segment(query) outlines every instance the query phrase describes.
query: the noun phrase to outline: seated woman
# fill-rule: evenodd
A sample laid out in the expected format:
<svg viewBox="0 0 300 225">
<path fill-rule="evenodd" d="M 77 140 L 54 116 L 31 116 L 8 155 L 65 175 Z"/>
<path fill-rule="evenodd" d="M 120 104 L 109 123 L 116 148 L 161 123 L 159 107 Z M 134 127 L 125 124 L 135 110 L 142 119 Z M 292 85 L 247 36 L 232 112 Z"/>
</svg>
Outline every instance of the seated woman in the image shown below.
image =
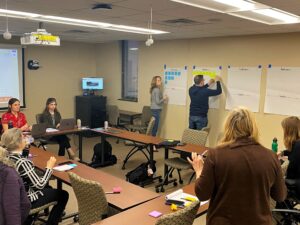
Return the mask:
<svg viewBox="0 0 300 225">
<path fill-rule="evenodd" d="M 31 203 L 31 207 L 34 209 L 54 201 L 57 201 L 57 203 L 52 209 L 48 218 L 47 225 L 57 225 L 59 222 L 66 205 L 69 197 L 68 192 L 63 190 L 53 189 L 49 187 L 46 187 L 50 178 L 52 173 L 52 169 L 55 164 L 56 160 L 54 157 L 50 157 L 45 168 L 44 176 L 40 176 L 35 172 L 35 168 L 32 162 L 26 158 L 22 158 L 21 154 L 26 144 L 25 140 L 20 129 L 12 128 L 3 133 L 1 139 L 1 144 L 5 147 L 9 154 L 9 159 L 14 162 L 17 171 L 20 175 L 23 180 L 28 197 Z M 29 217 L 24 224 L 31 224 L 33 218 Z"/>
<path fill-rule="evenodd" d="M 46 102 L 46 105 L 44 110 L 42 114 L 41 121 L 39 122 L 46 123 L 49 128 L 59 128 L 61 119 L 61 116 L 57 108 L 57 103 L 55 98 L 48 98 Z M 58 155 L 60 156 L 64 156 L 65 154 L 65 150 L 66 148 L 70 159 L 71 159 L 79 161 L 79 158 L 75 155 L 74 151 L 71 147 L 68 137 L 65 135 L 57 135 L 59 136 L 54 136 L 49 139 L 58 142 L 59 146 L 59 150 Z"/>
<path fill-rule="evenodd" d="M 0 208 L 0 225 L 22 225 L 25 221 L 29 213 L 31 206 L 30 202 L 27 196 L 23 182 L 21 178 L 15 169 L 13 162 L 8 159 L 8 152 L 4 148 L 0 147 Z"/>
<path fill-rule="evenodd" d="M 2 119 L 1 120 L 3 128 L 3 132 L 4 132 L 10 128 L 9 125 L 13 127 L 21 129 L 23 131 L 29 130 L 30 128 L 27 123 L 27 122 L 26 118 L 24 114 L 20 112 L 20 102 L 19 100 L 15 98 L 11 98 L 8 103 L 8 111 L 2 115 Z"/>
<path fill-rule="evenodd" d="M 300 121 L 298 117 L 292 116 L 287 118 L 286 118 L 281 122 L 284 134 L 284 144 L 287 150 L 284 151 L 284 155 L 289 157 L 288 158 L 289 162 L 287 169 L 286 176 L 287 179 L 300 179 L 300 134 L 299 136 L 300 128 Z"/>
<path fill-rule="evenodd" d="M 197 179 L 195 185 L 195 192 L 200 201 L 210 200 L 207 216 L 207 225 L 215 225 L 219 224 L 226 225 L 232 224 L 247 225 L 252 225 L 256 224 L 263 225 L 268 225 L 272 224 L 272 216 L 269 204 L 271 196 L 275 201 L 283 201 L 286 197 L 286 188 L 277 156 L 270 150 L 263 147 L 258 141 L 258 132 L 254 116 L 250 111 L 244 108 L 239 108 L 232 111 L 228 116 L 225 123 L 225 130 L 222 142 L 217 148 L 209 150 L 207 156 L 204 161 L 201 155 L 192 152 L 192 160 L 188 159 L 195 170 Z"/>
</svg>

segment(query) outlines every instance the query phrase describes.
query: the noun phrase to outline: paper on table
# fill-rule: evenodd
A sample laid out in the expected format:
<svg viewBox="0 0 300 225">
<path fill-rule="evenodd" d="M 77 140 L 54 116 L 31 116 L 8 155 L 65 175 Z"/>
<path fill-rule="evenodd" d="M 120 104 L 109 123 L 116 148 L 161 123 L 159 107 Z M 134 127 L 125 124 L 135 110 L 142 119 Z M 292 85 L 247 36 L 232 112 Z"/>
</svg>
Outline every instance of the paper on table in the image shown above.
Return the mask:
<svg viewBox="0 0 300 225">
<path fill-rule="evenodd" d="M 74 165 L 76 164 L 66 164 L 68 165 L 63 165 L 54 167 L 53 169 L 57 171 L 61 171 L 59 172 L 64 171 L 65 171 L 73 169 L 75 166 Z"/>
<path fill-rule="evenodd" d="M 59 130 L 52 128 L 48 128 L 47 127 L 46 132 L 55 132 Z"/>
<path fill-rule="evenodd" d="M 195 200 L 199 201 L 199 199 L 195 196 L 190 194 L 184 193 L 182 189 L 180 189 L 178 190 L 167 195 L 166 195 L 165 199 L 168 200 L 176 200 L 183 201 L 185 206 L 189 204 L 190 204 L 190 202 L 194 200 L 195 202 Z M 208 202 L 209 201 L 204 201 L 199 205 L 202 205 Z"/>
</svg>

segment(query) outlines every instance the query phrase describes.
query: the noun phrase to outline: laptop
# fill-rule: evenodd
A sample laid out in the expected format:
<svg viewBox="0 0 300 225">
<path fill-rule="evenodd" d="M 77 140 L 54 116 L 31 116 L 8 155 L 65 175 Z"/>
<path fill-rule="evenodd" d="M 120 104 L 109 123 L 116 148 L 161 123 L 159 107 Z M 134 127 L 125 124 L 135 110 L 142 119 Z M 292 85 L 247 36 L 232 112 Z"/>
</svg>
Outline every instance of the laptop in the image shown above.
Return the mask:
<svg viewBox="0 0 300 225">
<path fill-rule="evenodd" d="M 33 124 L 32 127 L 31 134 L 33 138 L 37 138 L 41 137 L 46 134 L 47 124 L 45 123 L 42 123 L 38 124 Z"/>
<path fill-rule="evenodd" d="M 76 119 L 72 118 L 68 118 L 70 119 L 63 119 L 60 121 L 60 125 L 58 129 L 61 131 L 65 130 L 74 129 L 76 125 Z"/>
</svg>

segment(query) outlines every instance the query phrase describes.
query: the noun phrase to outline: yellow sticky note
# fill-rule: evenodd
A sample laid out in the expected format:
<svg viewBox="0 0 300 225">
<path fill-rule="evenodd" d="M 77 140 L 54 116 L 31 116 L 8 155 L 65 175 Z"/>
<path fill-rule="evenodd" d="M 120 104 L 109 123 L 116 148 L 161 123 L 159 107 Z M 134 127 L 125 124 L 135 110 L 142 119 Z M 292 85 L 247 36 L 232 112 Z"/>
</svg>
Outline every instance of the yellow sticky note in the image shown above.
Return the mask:
<svg viewBox="0 0 300 225">
<path fill-rule="evenodd" d="M 192 74 L 193 76 L 200 75 L 208 76 L 212 79 L 215 79 L 216 75 L 217 75 L 215 71 L 209 71 L 197 70 L 193 70 Z"/>
</svg>

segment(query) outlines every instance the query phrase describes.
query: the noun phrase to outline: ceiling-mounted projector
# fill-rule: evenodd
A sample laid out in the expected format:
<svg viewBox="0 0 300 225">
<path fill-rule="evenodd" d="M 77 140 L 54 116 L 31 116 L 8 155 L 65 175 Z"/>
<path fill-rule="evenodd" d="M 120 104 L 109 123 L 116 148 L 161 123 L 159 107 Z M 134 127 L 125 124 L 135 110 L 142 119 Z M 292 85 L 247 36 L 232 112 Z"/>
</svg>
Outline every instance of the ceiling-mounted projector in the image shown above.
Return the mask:
<svg viewBox="0 0 300 225">
<path fill-rule="evenodd" d="M 47 46 L 60 46 L 60 38 L 57 36 L 55 36 L 50 33 L 49 33 L 44 29 L 37 29 L 37 31 L 36 32 L 26 33 L 24 35 L 20 40 L 21 41 L 21 45 L 30 45 Z"/>
</svg>

